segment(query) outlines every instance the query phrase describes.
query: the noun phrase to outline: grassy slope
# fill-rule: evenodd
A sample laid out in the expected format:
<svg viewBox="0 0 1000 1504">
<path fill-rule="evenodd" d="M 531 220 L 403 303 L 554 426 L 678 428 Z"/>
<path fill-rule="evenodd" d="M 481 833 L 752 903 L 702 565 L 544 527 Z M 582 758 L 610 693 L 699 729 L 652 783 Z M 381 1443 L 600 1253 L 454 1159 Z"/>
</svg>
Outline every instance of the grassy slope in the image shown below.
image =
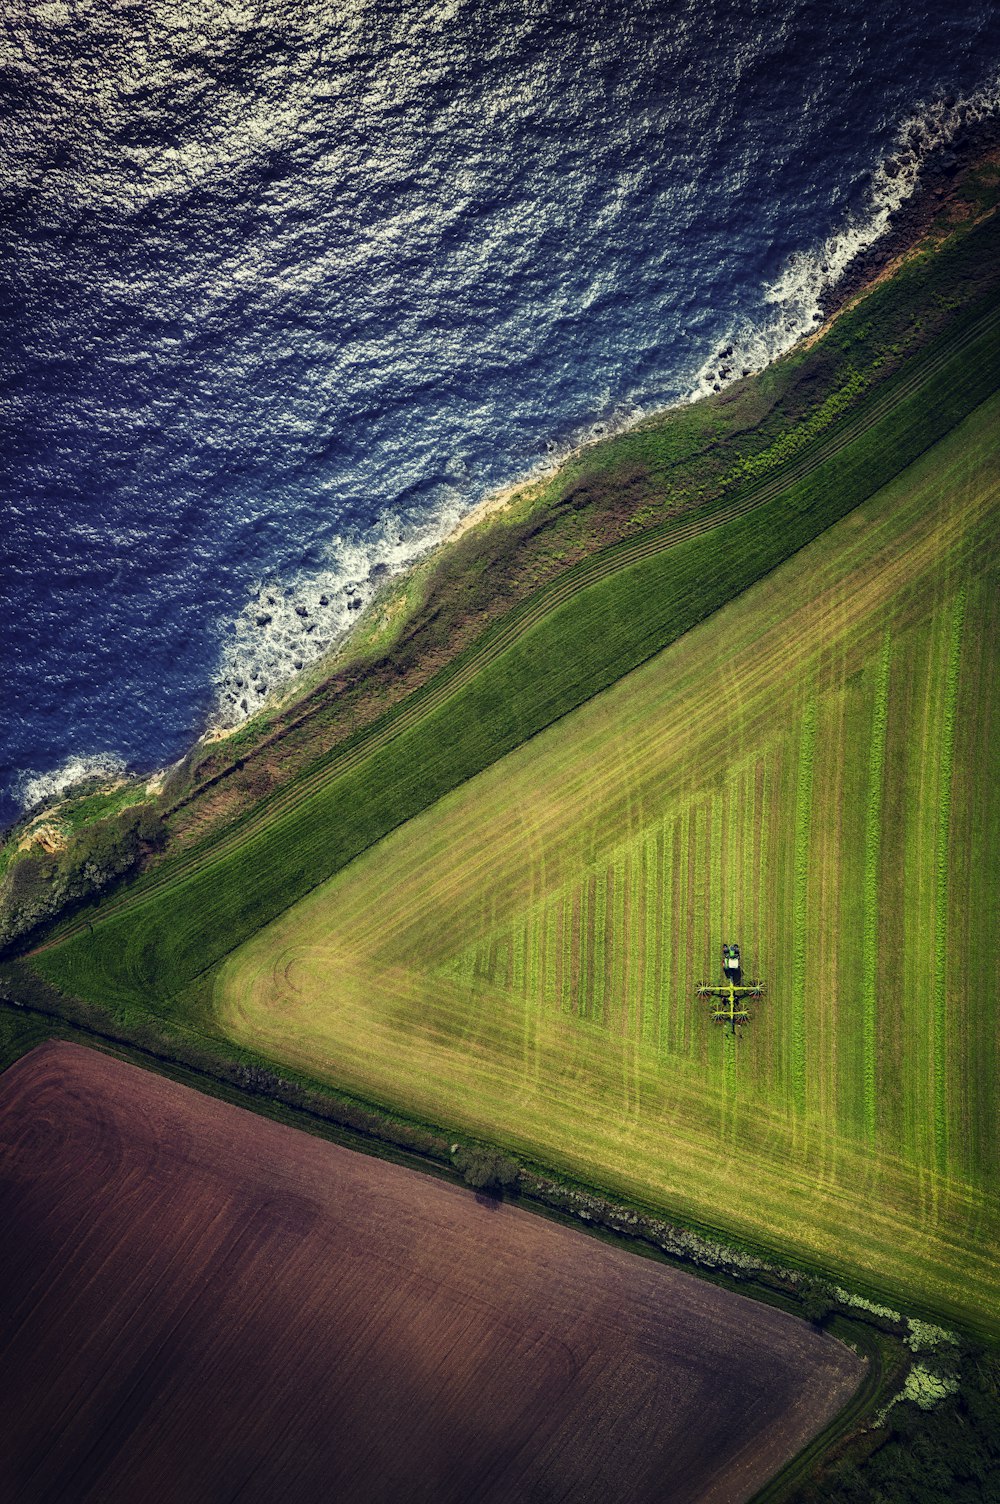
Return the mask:
<svg viewBox="0 0 1000 1504">
<path fill-rule="evenodd" d="M 463 659 L 352 745 L 319 762 L 308 776 L 272 797 L 209 851 L 191 853 L 99 910 L 93 934 L 78 933 L 37 961 L 49 978 L 82 996 L 127 1010 L 170 1004 L 199 975 L 292 902 L 406 819 L 661 648 L 802 546 L 889 479 L 997 384 L 1000 358 L 996 310 L 979 308 L 974 328 L 967 318 L 790 462 L 781 476 L 737 493 L 712 527 L 705 521 L 668 523 L 586 560 L 498 625 Z"/>
<path fill-rule="evenodd" d="M 997 834 L 997 804 L 982 771 L 1000 727 L 1000 697 L 989 679 L 1000 629 L 996 551 L 998 399 L 993 397 L 896 480 L 769 577 L 638 670 L 413 820 L 245 944 L 222 969 L 215 994 L 224 1029 L 274 1056 L 369 1096 L 485 1135 L 608 1186 L 994 1330 L 1000 1307 L 996 1033 L 990 1018 L 989 954 L 998 887 L 988 841 Z M 770 985 L 767 999 L 737 1044 L 714 1032 L 691 993 L 698 976 L 716 971 L 719 941 L 734 933 Z M 614 595 L 599 597 L 614 631 Z"/>
</svg>

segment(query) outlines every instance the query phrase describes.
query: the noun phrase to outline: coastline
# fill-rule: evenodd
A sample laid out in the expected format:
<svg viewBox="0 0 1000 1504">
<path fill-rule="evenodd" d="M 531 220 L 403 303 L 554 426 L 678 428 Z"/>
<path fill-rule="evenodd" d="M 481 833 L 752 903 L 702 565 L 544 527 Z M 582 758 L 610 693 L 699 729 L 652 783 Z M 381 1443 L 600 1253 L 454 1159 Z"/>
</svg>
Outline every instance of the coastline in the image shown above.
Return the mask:
<svg viewBox="0 0 1000 1504">
<path fill-rule="evenodd" d="M 955 201 L 957 192 L 967 174 L 992 161 L 1000 160 L 1000 114 L 980 121 L 935 151 L 927 160 L 914 191 L 891 217 L 885 233 L 868 248 L 859 252 L 846 267 L 839 281 L 822 296 L 823 323 L 816 335 L 828 328 L 841 313 L 869 291 L 913 254 L 942 210 Z"/>
<path fill-rule="evenodd" d="M 941 101 L 903 123 L 896 145 L 898 172 L 889 170 L 889 157 L 873 168 L 871 198 L 862 224 L 846 223 L 802 257 L 820 291 L 813 293 L 816 323 L 805 325 L 800 289 L 792 295 L 797 332 L 778 323 L 751 331 L 750 350 L 743 331 L 710 355 L 682 395 L 668 403 L 593 422 L 517 478 L 486 495 L 429 539 L 396 567 L 377 567 L 360 588 L 364 606 L 338 631 L 322 654 L 297 667 L 264 663 L 261 676 L 271 681 L 271 688 L 243 719 L 230 719 L 221 701 L 200 739 L 205 745 L 225 740 L 260 714 L 279 712 L 311 689 L 323 675 L 335 673 L 385 593 L 385 586 L 397 584 L 468 533 L 508 515 L 515 506 L 527 509 L 558 473 L 604 443 L 663 420 L 670 413 L 716 395 L 727 401 L 743 380 L 754 378 L 800 348 L 809 349 L 847 307 L 852 306 L 911 254 L 966 175 L 1000 145 L 1000 102 L 985 89 L 982 95 L 950 102 Z M 826 252 L 843 237 L 861 236 L 862 244 L 825 288 Z M 910 185 L 901 201 L 888 212 L 884 227 L 870 244 L 863 243 L 869 227 L 885 213 L 885 197 L 897 180 Z M 775 284 L 779 307 L 787 295 Z M 916 152 L 916 166 L 904 160 Z"/>
<path fill-rule="evenodd" d="M 822 322 L 775 356 L 769 365 L 800 348 L 809 348 L 825 335 L 840 316 L 896 271 L 921 248 L 921 242 L 943 209 L 953 202 L 967 174 L 986 164 L 1000 161 L 1000 115 L 976 123 L 955 139 L 935 149 L 922 168 L 912 193 L 892 215 L 885 231 L 871 246 L 859 250 L 845 267 L 838 281 L 820 295 Z M 434 548 L 453 542 L 471 529 L 505 511 L 541 487 L 564 466 L 609 437 L 658 419 L 700 397 L 682 398 L 623 423 L 612 435 L 605 431 L 585 439 L 526 476 L 485 497 L 468 511 Z M 720 390 L 724 393 L 741 381 L 761 374 L 766 365 L 743 374 L 730 376 Z"/>
<path fill-rule="evenodd" d="M 363 609 L 320 657 L 276 684 L 245 719 L 234 724 L 211 720 L 179 760 L 163 769 L 125 774 L 138 799 L 155 797 L 161 787 L 196 751 L 227 743 L 237 736 L 267 735 L 267 720 L 282 716 L 340 673 L 362 628 L 371 626 L 371 612 L 386 600 L 387 588 L 405 589 L 406 582 L 464 536 L 509 514 L 516 505 L 527 512 L 553 478 L 584 455 L 644 426 L 657 424 L 670 414 L 701 401 L 730 401 L 743 384 L 799 349 L 809 349 L 846 313 L 919 251 L 930 228 L 955 200 L 968 176 L 983 165 L 1000 162 L 1000 119 L 999 115 L 976 123 L 928 156 L 912 193 L 892 216 L 884 233 L 870 246 L 856 253 L 837 282 L 822 295 L 823 321 L 757 370 L 729 377 L 720 390 L 703 397 L 689 397 L 625 420 L 610 432 L 606 424 L 524 476 L 481 499 L 437 539 L 399 569 L 383 575 Z M 7 839 L 86 793 L 105 792 L 105 784 L 91 774 L 28 806 L 0 835 L 0 849 L 12 843 Z M 120 772 L 106 782 L 107 792 L 121 787 Z"/>
</svg>

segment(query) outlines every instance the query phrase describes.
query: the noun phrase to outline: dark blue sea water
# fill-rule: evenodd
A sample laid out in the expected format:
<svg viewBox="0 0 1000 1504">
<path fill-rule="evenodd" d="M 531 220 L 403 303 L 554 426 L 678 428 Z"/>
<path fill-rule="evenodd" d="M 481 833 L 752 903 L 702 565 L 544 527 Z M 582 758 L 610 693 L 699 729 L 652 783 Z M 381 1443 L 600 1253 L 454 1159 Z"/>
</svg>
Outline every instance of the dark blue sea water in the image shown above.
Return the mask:
<svg viewBox="0 0 1000 1504">
<path fill-rule="evenodd" d="M 475 0 L 208 4 L 193 0 L 8 0 L 0 27 L 0 275 L 3 281 L 2 714 L 0 820 L 90 765 L 153 769 L 177 757 L 210 720 L 232 721 L 340 633 L 378 565 L 398 567 L 492 489 L 519 478 L 592 431 L 711 386 L 719 345 L 735 341 L 741 365 L 758 366 L 812 323 L 821 289 L 910 187 L 928 143 L 995 102 L 1000 55 L 1000 16 L 981 0 L 923 6 L 878 0 L 579 4 Z"/>
</svg>

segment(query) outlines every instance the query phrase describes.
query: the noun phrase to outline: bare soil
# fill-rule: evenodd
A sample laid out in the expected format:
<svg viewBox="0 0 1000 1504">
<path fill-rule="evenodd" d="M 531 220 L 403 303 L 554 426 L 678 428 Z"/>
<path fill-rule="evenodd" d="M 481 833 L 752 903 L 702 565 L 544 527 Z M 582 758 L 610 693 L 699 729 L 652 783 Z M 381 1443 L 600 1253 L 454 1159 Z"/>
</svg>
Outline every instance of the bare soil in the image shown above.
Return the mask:
<svg viewBox="0 0 1000 1504">
<path fill-rule="evenodd" d="M 32 1051 L 0 1077 L 0 1414 L 4 1418 L 0 1494 L 21 1504 L 91 1501 L 425 1501 L 744 1501 L 844 1405 L 862 1377 L 863 1362 L 844 1347 L 793 1318 L 502 1203 L 306 1136 L 80 1046 L 51 1042 Z"/>
</svg>

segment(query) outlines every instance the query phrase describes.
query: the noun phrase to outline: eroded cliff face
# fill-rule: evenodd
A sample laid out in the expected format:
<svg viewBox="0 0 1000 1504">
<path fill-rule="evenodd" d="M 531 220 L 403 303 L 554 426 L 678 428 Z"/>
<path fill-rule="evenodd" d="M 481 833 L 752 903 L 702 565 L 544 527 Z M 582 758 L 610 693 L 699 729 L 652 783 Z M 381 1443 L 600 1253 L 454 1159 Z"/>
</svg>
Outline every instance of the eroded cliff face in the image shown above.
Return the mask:
<svg viewBox="0 0 1000 1504">
<path fill-rule="evenodd" d="M 124 876 L 135 871 L 147 857 L 164 845 L 168 834 L 158 814 L 151 806 L 135 806 L 113 817 L 93 823 L 70 837 L 51 824 L 35 830 L 36 838 L 23 843 L 0 883 L 0 953 L 34 933 L 60 914 L 101 894 Z"/>
</svg>

